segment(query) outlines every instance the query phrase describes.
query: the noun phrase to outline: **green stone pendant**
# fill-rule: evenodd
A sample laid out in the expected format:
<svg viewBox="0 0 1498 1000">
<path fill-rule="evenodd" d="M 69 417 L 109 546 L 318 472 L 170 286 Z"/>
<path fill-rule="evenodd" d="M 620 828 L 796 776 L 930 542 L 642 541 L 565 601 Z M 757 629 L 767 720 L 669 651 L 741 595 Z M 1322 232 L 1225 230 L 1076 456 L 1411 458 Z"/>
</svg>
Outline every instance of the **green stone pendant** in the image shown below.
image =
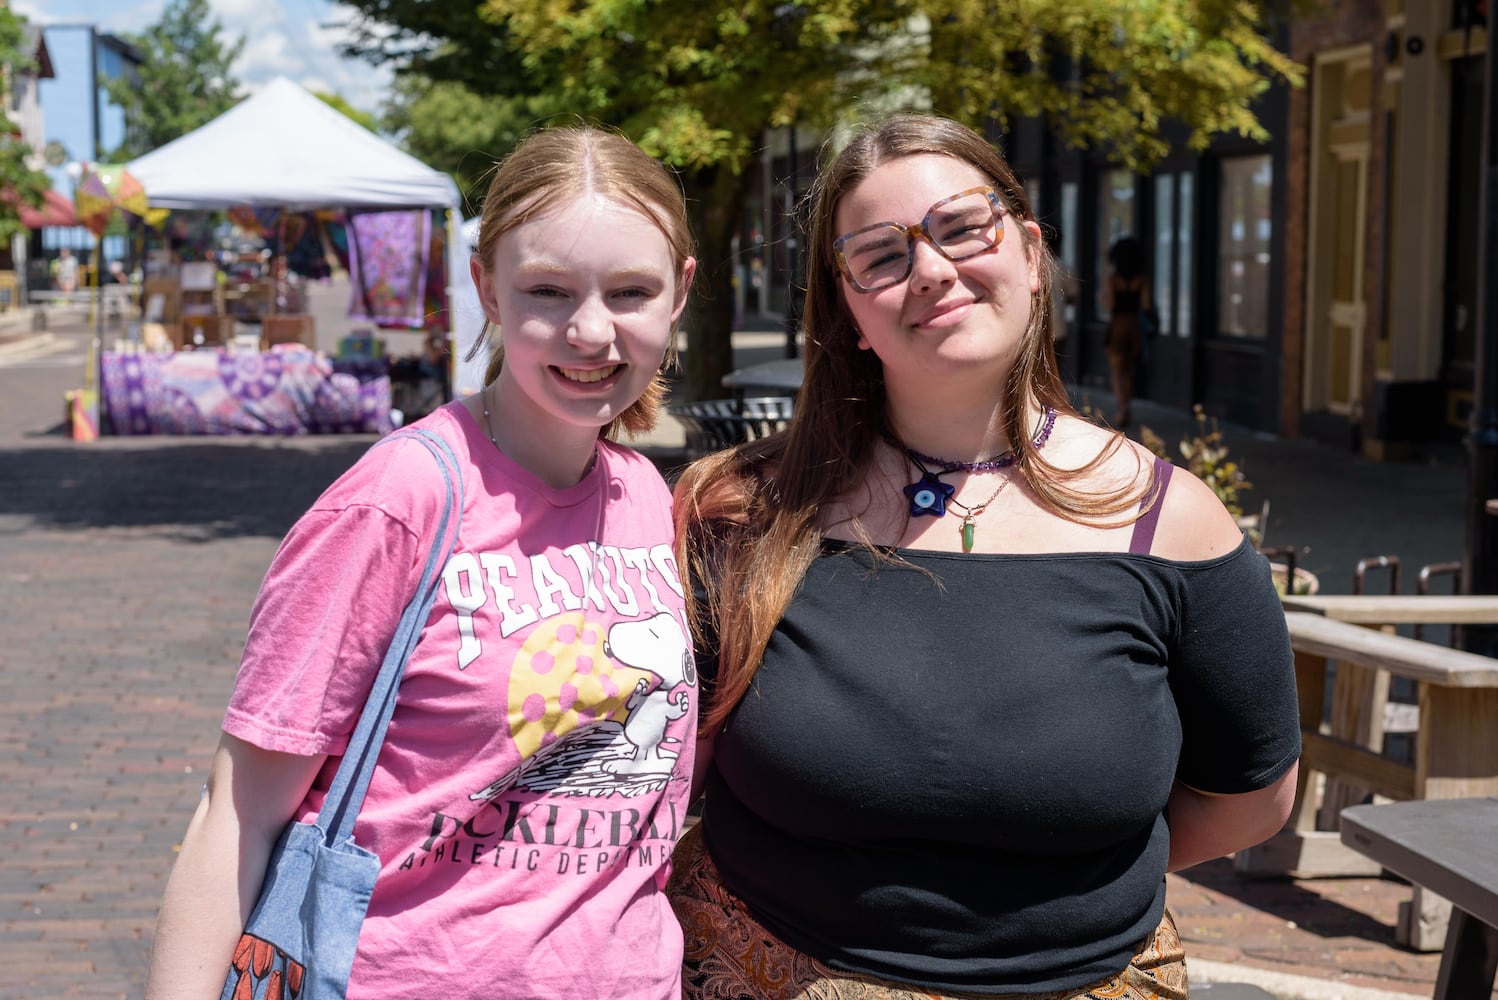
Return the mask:
<svg viewBox="0 0 1498 1000">
<path fill-rule="evenodd" d="M 974 523 L 970 515 L 964 518 L 961 527 L 962 548 L 964 553 L 971 553 L 974 544 L 975 530 Z"/>
</svg>

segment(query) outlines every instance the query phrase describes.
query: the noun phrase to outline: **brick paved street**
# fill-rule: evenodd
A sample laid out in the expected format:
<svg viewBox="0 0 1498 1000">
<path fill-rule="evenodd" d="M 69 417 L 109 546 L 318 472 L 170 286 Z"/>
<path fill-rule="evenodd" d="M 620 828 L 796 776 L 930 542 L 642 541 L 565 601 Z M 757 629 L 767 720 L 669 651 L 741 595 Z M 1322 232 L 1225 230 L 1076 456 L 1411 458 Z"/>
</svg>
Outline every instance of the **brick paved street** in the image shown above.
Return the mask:
<svg viewBox="0 0 1498 1000">
<path fill-rule="evenodd" d="M 366 436 L 283 440 L 113 438 L 78 445 L 61 436 L 62 392 L 81 383 L 84 333 L 54 326 L 54 340 L 20 353 L 0 351 L 0 753 L 5 770 L 0 795 L 0 998 L 140 996 L 151 931 L 165 879 L 203 779 L 237 663 L 250 603 L 281 535 L 318 492 L 373 442 Z M 1430 995 L 1439 956 L 1415 955 L 1392 944 L 1396 908 L 1409 889 L 1392 880 L 1244 881 L 1219 861 L 1169 880 L 1169 899 L 1191 956 L 1195 979 L 1255 981 L 1282 997 L 1376 1000 L 1394 993 Z M 1452 470 L 1376 467 L 1294 445 L 1277 467 L 1273 442 L 1256 439 L 1249 450 L 1287 517 L 1313 524 L 1317 555 L 1355 550 L 1365 542 L 1334 537 L 1338 481 L 1357 497 L 1425 517 L 1420 543 L 1435 553 L 1459 539 L 1443 495 L 1438 516 L 1421 515 L 1431 493 L 1461 480 Z M 1144 405 L 1142 417 L 1167 420 Z"/>
<path fill-rule="evenodd" d="M 154 917 L 174 852 L 203 780 L 241 648 L 250 602 L 281 535 L 318 492 L 367 447 L 372 438 L 325 438 L 290 441 L 109 439 L 96 445 L 75 444 L 60 436 L 62 390 L 78 384 L 82 366 L 41 359 L 0 366 L 0 756 L 7 776 L 0 794 L 0 969 L 0 997 L 139 997 Z"/>
</svg>

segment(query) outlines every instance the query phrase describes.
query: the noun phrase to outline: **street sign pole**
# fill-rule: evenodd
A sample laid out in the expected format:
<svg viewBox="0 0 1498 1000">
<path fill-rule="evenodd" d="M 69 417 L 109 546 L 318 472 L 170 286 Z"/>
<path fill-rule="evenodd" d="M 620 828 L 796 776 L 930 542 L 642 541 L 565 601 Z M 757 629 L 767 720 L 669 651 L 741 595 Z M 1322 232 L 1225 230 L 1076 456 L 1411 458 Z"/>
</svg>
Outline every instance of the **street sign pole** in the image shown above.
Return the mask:
<svg viewBox="0 0 1498 1000">
<path fill-rule="evenodd" d="M 1467 441 L 1469 463 L 1467 519 L 1467 550 L 1464 565 L 1464 593 L 1498 594 L 1498 515 L 1486 513 L 1489 499 L 1498 499 L 1498 144 L 1493 140 L 1498 133 L 1498 76 L 1491 48 L 1484 59 L 1483 172 L 1481 195 L 1482 236 L 1478 249 L 1479 298 L 1477 303 L 1478 333 L 1474 370 L 1474 398 Z M 1498 654 L 1498 629 L 1470 627 L 1464 629 L 1465 644 L 1471 651 L 1492 655 Z"/>
</svg>

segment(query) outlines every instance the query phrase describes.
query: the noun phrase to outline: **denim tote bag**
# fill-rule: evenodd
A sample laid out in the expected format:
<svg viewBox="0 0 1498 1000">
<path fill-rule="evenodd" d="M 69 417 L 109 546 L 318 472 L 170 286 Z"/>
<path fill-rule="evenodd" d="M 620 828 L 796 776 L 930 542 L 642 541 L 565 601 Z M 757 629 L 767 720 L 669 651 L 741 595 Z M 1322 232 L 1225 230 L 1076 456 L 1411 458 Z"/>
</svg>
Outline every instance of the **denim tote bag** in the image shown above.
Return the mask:
<svg viewBox="0 0 1498 1000">
<path fill-rule="evenodd" d="M 354 842 L 352 835 L 394 707 L 402 673 L 435 601 L 438 578 L 455 545 L 463 507 L 461 470 L 449 445 L 436 434 L 413 427 L 385 438 L 415 437 L 431 451 L 447 484 L 445 505 L 416 594 L 405 609 L 315 823 L 290 823 L 273 849 L 261 891 L 232 958 L 220 1000 L 330 1000 L 344 997 L 360 931 L 380 868 L 379 857 Z"/>
</svg>

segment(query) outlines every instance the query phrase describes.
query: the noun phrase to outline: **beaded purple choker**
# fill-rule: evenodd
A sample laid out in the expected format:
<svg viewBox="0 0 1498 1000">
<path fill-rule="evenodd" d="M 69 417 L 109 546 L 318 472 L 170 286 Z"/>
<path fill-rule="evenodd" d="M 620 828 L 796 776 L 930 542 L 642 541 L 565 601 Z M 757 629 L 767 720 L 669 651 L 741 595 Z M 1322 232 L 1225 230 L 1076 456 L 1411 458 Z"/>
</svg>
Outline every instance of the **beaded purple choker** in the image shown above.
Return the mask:
<svg viewBox="0 0 1498 1000">
<path fill-rule="evenodd" d="M 1013 465 L 1018 459 L 1017 453 L 1011 450 L 989 459 L 972 462 L 960 462 L 927 455 L 902 444 L 900 446 L 919 466 L 937 466 L 941 473 L 958 471 L 973 472 L 995 471 Z M 1044 446 L 1055 425 L 1057 411 L 1051 407 L 1046 407 L 1041 424 L 1031 441 L 1032 447 L 1038 450 Z"/>
<path fill-rule="evenodd" d="M 922 474 L 917 481 L 902 489 L 909 500 L 911 516 L 929 515 L 943 517 L 949 504 L 963 514 L 960 530 L 964 552 L 971 552 L 975 539 L 975 521 L 1009 484 L 1009 477 L 1005 477 L 993 494 L 980 504 L 970 507 L 954 499 L 955 487 L 941 481 L 940 476 L 959 471 L 972 473 L 995 472 L 1013 465 L 1019 458 L 1013 450 L 992 458 L 973 462 L 958 462 L 927 455 L 900 444 L 907 456 Z M 1030 442 L 1037 451 L 1044 446 L 1053 430 L 1057 414 L 1055 408 L 1047 407 L 1040 427 Z M 935 472 L 927 466 L 938 466 Z"/>
</svg>

